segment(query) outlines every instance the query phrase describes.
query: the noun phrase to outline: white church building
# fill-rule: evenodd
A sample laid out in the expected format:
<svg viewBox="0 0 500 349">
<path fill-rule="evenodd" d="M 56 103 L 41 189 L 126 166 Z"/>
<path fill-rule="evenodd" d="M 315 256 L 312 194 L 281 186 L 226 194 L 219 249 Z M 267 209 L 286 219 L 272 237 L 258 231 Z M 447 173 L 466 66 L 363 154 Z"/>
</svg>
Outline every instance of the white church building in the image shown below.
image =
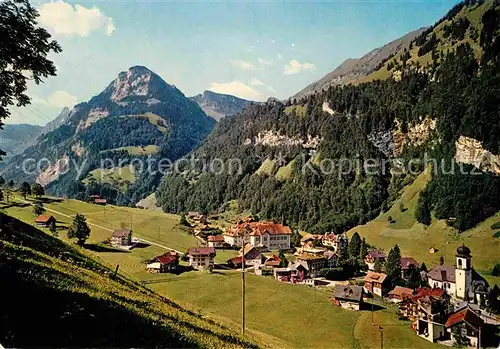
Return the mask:
<svg viewBox="0 0 500 349">
<path fill-rule="evenodd" d="M 490 290 L 489 285 L 486 280 L 473 269 L 471 260 L 472 258 L 470 249 L 464 245 L 457 247 L 456 262 L 456 266 L 445 265 L 442 258 L 440 264 L 427 273 L 428 285 L 432 288 L 442 288 L 452 297 L 472 303 L 484 305 L 487 299 L 488 294 Z"/>
</svg>

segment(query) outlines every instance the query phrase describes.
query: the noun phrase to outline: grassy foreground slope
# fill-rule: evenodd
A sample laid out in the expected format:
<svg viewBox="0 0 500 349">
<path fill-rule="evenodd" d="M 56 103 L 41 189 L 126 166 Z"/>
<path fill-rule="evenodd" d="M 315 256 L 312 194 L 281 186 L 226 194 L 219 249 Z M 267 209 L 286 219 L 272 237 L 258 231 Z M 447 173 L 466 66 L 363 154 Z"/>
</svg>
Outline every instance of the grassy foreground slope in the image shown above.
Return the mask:
<svg viewBox="0 0 500 349">
<path fill-rule="evenodd" d="M 497 231 L 491 226 L 500 221 L 500 215 L 498 214 L 487 219 L 471 229 L 461 233 L 456 229 L 447 225 L 445 220 L 432 219 L 432 223 L 427 227 L 417 222 L 414 215 L 420 193 L 425 187 L 430 178 L 430 174 L 428 171 L 421 174 L 409 185 L 404 188 L 401 194 L 388 211 L 380 215 L 375 219 L 364 225 L 357 226 L 350 230 L 349 234 L 357 232 L 371 244 L 386 251 L 386 253 L 397 243 L 403 256 L 411 256 L 431 267 L 437 264 L 441 255 L 445 256 L 445 262 L 449 264 L 455 264 L 456 248 L 464 242 L 471 249 L 473 258 L 472 262 L 474 267 L 482 273 L 490 282 L 500 284 L 500 279 L 487 275 L 495 264 L 500 262 L 500 237 L 495 237 Z M 438 252 L 434 254 L 429 253 L 429 247 L 437 248 Z M 393 219 L 391 224 L 389 217 Z"/>
<path fill-rule="evenodd" d="M 14 306 L 3 306 L 0 315 L 0 342 L 6 347 L 24 347 L 28 346 L 49 347 L 255 347 L 251 343 L 241 339 L 231 330 L 183 309 L 172 302 L 122 277 L 113 278 L 110 270 L 88 257 L 84 252 L 11 217 L 0 214 L 0 221 L 2 228 L 0 235 L 0 279 L 2 283 L 0 290 L 0 299 Z"/>
</svg>

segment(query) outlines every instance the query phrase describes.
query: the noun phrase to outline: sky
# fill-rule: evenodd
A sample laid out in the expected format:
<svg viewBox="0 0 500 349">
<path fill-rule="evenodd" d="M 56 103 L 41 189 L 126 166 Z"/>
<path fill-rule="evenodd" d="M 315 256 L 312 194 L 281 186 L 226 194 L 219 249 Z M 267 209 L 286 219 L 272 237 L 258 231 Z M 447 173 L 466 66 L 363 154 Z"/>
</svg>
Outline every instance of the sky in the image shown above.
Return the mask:
<svg viewBox="0 0 500 349">
<path fill-rule="evenodd" d="M 431 25 L 445 14 L 457 1 L 448 0 L 432 1 L 365 1 L 361 0 L 325 1 L 231 1 L 171 1 L 145 0 L 109 1 L 33 1 L 40 14 L 38 21 L 62 45 L 63 53 L 49 56 L 57 66 L 57 76 L 47 78 L 41 85 L 29 85 L 28 92 L 33 104 L 23 108 L 11 107 L 12 116 L 5 123 L 27 123 L 43 125 L 57 116 L 63 107 L 86 101 L 103 90 L 121 72 L 135 65 L 144 65 L 178 88 L 188 97 L 208 90 L 235 95 L 246 99 L 263 101 L 270 97 L 285 99 L 327 74 L 348 58 L 356 58 L 413 30 Z"/>
</svg>

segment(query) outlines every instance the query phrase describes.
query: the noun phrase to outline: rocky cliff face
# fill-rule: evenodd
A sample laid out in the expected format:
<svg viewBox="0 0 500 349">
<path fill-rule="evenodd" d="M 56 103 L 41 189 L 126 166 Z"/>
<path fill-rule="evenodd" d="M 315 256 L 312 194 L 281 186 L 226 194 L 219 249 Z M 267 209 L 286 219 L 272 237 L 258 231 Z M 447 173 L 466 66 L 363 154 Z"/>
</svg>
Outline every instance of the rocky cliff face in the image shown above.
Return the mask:
<svg viewBox="0 0 500 349">
<path fill-rule="evenodd" d="M 481 142 L 473 138 L 461 136 L 456 142 L 456 146 L 455 161 L 472 165 L 481 170 L 491 172 L 497 175 L 500 175 L 500 155 L 496 155 L 484 149 Z"/>
</svg>

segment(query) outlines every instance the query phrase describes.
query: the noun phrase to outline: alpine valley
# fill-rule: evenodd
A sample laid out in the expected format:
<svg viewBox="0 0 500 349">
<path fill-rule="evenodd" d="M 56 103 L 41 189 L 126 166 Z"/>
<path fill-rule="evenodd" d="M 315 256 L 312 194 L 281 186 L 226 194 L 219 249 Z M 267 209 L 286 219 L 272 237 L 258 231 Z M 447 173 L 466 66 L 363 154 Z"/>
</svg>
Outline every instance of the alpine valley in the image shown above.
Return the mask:
<svg viewBox="0 0 500 349">
<path fill-rule="evenodd" d="M 164 211 L 178 213 L 195 210 L 208 211 L 224 211 L 231 200 L 237 201 L 239 208 L 270 219 L 283 220 L 300 229 L 313 232 L 335 231 L 340 232 L 373 219 L 385 212 L 401 197 L 403 188 L 411 183 L 426 169 L 435 169 L 443 163 L 445 171 L 438 171 L 418 189 L 414 215 L 419 222 L 427 225 L 435 218 L 448 220 L 458 230 L 467 230 L 500 210 L 500 140 L 499 53 L 500 7 L 498 1 L 466 1 L 457 5 L 444 17 L 432 26 L 398 40 L 388 49 L 375 50 L 377 64 L 365 65 L 362 73 L 355 64 L 353 70 L 342 73 L 349 79 L 324 78 L 284 103 L 274 100 L 261 105 L 249 105 L 241 115 L 223 119 L 193 155 L 201 159 L 242 159 L 241 171 L 217 175 L 188 166 L 180 173 L 167 176 L 155 194 Z M 353 167 L 354 171 L 338 170 L 338 163 L 364 164 L 367 159 L 376 159 L 369 172 L 364 166 Z M 473 176 L 459 173 L 459 164 L 467 173 L 478 172 Z M 429 164 L 423 162 L 424 157 L 436 160 Z M 337 171 L 331 171 L 332 161 L 336 161 Z M 395 171 L 403 166 L 408 171 Z M 400 211 L 408 210 L 401 204 Z"/>
</svg>

